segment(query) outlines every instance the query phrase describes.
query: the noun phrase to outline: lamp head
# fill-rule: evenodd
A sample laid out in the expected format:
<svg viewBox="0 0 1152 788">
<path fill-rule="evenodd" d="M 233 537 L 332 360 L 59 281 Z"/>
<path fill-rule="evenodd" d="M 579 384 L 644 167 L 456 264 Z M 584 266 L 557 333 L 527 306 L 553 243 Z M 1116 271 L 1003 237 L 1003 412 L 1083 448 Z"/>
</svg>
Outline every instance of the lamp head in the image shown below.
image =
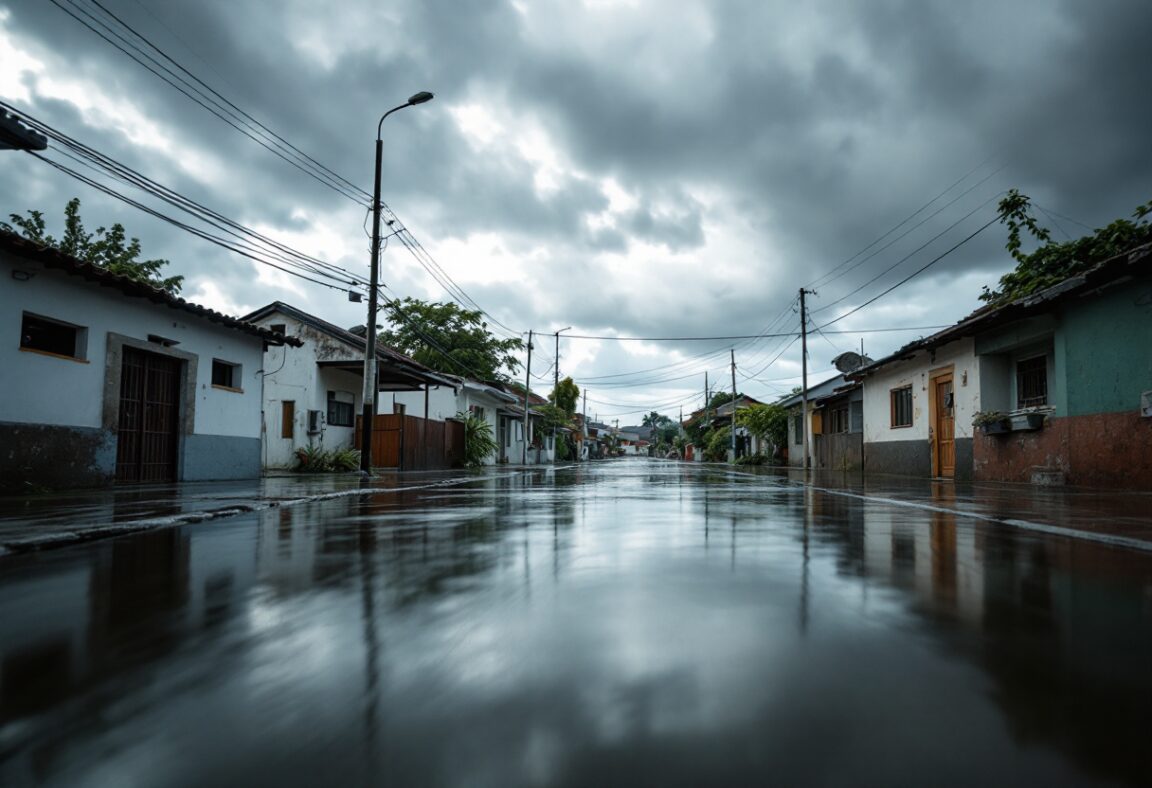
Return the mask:
<svg viewBox="0 0 1152 788">
<path fill-rule="evenodd" d="M 425 103 L 432 100 L 435 96 L 432 92 L 422 91 L 415 94 L 409 98 L 407 103 L 410 105 L 415 105 Z"/>
</svg>

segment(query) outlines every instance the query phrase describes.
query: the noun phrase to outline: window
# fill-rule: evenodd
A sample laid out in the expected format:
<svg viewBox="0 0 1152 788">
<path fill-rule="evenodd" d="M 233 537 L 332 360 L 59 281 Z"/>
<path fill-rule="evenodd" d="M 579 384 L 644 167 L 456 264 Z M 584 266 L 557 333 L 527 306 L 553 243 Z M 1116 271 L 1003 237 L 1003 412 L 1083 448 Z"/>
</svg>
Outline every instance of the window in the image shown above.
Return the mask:
<svg viewBox="0 0 1152 788">
<path fill-rule="evenodd" d="M 845 433 L 849 431 L 848 412 L 847 406 L 843 406 L 829 411 L 828 422 L 828 426 L 825 432 L 830 433 Z"/>
<path fill-rule="evenodd" d="M 282 413 L 281 438 L 294 439 L 294 429 L 295 405 L 294 401 L 282 401 Z"/>
<path fill-rule="evenodd" d="M 213 359 L 212 366 L 212 386 L 239 390 L 241 380 L 240 365 L 235 364 L 217 359 Z"/>
<path fill-rule="evenodd" d="M 469 408 L 471 415 L 480 420 L 485 420 L 485 409 L 481 406 L 475 405 L 471 405 Z"/>
<path fill-rule="evenodd" d="M 793 444 L 801 444 L 803 441 L 803 419 L 802 415 L 798 414 L 793 417 Z"/>
<path fill-rule="evenodd" d="M 268 328 L 273 332 L 278 334 L 285 335 L 286 333 L 286 324 L 271 324 Z"/>
<path fill-rule="evenodd" d="M 1044 405 L 1048 404 L 1047 395 L 1047 362 L 1045 354 L 1017 362 L 1016 368 L 1017 398 L 1017 408 L 1024 408 Z"/>
<path fill-rule="evenodd" d="M 81 360 L 85 359 L 87 329 L 76 325 L 50 319 L 27 313 L 23 313 L 20 344 L 21 349 Z"/>
<path fill-rule="evenodd" d="M 354 397 L 350 392 L 327 391 L 327 423 L 332 426 L 338 426 L 349 427 L 354 426 Z"/>
<path fill-rule="evenodd" d="M 912 388 L 910 385 L 896 389 L 890 391 L 891 405 L 891 428 L 913 426 L 912 397 Z"/>
</svg>

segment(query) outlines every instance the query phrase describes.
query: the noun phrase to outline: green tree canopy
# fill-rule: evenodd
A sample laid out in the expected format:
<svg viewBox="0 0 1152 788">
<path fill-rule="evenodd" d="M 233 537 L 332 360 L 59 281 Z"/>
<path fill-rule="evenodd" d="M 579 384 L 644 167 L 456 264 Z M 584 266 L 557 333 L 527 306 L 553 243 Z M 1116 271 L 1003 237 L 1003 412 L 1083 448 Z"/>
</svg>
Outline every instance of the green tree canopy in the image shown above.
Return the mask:
<svg viewBox="0 0 1152 788">
<path fill-rule="evenodd" d="M 660 428 L 673 424 L 674 422 L 671 418 L 655 411 L 653 411 L 643 417 L 642 425 Z"/>
<path fill-rule="evenodd" d="M 778 447 L 784 446 L 787 440 L 788 416 L 786 409 L 776 404 L 757 404 L 738 412 L 737 419 L 738 423 L 748 429 L 754 436 L 767 441 Z"/>
<path fill-rule="evenodd" d="M 392 301 L 384 307 L 383 314 L 390 327 L 380 332 L 380 341 L 408 355 L 430 368 L 450 374 L 463 375 L 486 380 L 508 380 L 522 366 L 515 354 L 525 347 L 520 338 L 501 339 L 489 331 L 482 312 L 467 310 L 453 303 L 426 302 L 408 297 L 400 301 Z"/>
<path fill-rule="evenodd" d="M 174 295 L 179 294 L 184 276 L 160 277 L 160 269 L 170 263 L 164 259 L 140 260 L 141 246 L 138 238 L 127 239 L 125 228 L 119 223 L 113 224 L 111 228 L 99 227 L 92 233 L 86 232 L 79 214 L 80 198 L 74 198 L 67 203 L 65 210 L 65 233 L 59 240 L 46 233 L 46 223 L 41 211 L 29 210 L 26 217 L 10 213 L 11 224 L 0 222 L 0 228 L 10 232 L 15 232 L 36 243 L 49 246 L 74 257 L 117 274 L 154 286 Z"/>
<path fill-rule="evenodd" d="M 1000 221 L 1008 227 L 1007 250 L 1018 263 L 1015 269 L 1001 277 L 996 289 L 984 288 L 980 299 L 993 305 L 999 305 L 1042 290 L 1068 278 L 1087 271 L 1105 260 L 1152 241 L 1152 229 L 1147 218 L 1152 212 L 1152 202 L 1139 206 L 1133 213 L 1134 220 L 1119 219 L 1078 239 L 1064 242 L 1053 241 L 1049 230 L 1041 226 L 1032 214 L 1030 199 L 1013 188 L 999 203 Z M 1024 243 L 1022 235 L 1025 231 L 1042 245 L 1029 253 L 1023 252 Z"/>
<path fill-rule="evenodd" d="M 711 397 L 708 402 L 707 408 L 713 412 L 722 405 L 744 396 L 742 393 L 734 395 L 730 392 L 722 391 L 716 391 Z"/>
<path fill-rule="evenodd" d="M 580 394 L 580 390 L 571 377 L 567 377 L 560 381 L 549 397 L 550 400 L 559 408 L 570 416 L 575 413 Z"/>
</svg>

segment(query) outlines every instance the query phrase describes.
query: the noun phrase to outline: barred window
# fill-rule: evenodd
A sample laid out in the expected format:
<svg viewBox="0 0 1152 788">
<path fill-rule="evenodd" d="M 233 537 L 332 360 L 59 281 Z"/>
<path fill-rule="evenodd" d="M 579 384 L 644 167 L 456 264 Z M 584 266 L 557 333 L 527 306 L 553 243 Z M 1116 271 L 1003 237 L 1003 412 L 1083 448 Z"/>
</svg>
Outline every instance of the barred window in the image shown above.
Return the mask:
<svg viewBox="0 0 1152 788">
<path fill-rule="evenodd" d="M 843 407 L 837 408 L 829 411 L 828 425 L 825 432 L 830 433 L 845 433 L 849 431 L 848 407 Z"/>
<path fill-rule="evenodd" d="M 1016 369 L 1017 393 L 1017 408 L 1035 407 L 1048 404 L 1047 393 L 1047 363 L 1045 354 L 1017 362 Z"/>
<path fill-rule="evenodd" d="M 912 397 L 912 388 L 910 385 L 891 390 L 890 394 L 891 410 L 891 428 L 913 426 Z"/>
<path fill-rule="evenodd" d="M 351 394 L 345 392 L 327 391 L 327 423 L 331 426 L 339 426 L 350 427 L 354 425 L 354 400 Z"/>
</svg>

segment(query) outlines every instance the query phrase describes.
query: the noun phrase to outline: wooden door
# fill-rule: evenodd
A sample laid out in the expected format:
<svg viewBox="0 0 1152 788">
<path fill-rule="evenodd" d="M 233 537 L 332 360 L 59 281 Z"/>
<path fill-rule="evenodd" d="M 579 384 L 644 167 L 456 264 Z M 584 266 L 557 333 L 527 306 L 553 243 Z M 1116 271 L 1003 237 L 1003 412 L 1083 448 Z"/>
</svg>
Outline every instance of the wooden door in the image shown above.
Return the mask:
<svg viewBox="0 0 1152 788">
<path fill-rule="evenodd" d="M 932 378 L 934 412 L 933 425 L 933 438 L 934 474 L 939 477 L 953 478 L 955 473 L 954 411 L 953 392 L 953 377 L 951 372 Z"/>
<path fill-rule="evenodd" d="M 116 481 L 121 482 L 175 482 L 178 438 L 179 399 L 181 363 L 178 359 L 125 347 L 122 356 L 120 403 L 117 436 Z"/>
</svg>

